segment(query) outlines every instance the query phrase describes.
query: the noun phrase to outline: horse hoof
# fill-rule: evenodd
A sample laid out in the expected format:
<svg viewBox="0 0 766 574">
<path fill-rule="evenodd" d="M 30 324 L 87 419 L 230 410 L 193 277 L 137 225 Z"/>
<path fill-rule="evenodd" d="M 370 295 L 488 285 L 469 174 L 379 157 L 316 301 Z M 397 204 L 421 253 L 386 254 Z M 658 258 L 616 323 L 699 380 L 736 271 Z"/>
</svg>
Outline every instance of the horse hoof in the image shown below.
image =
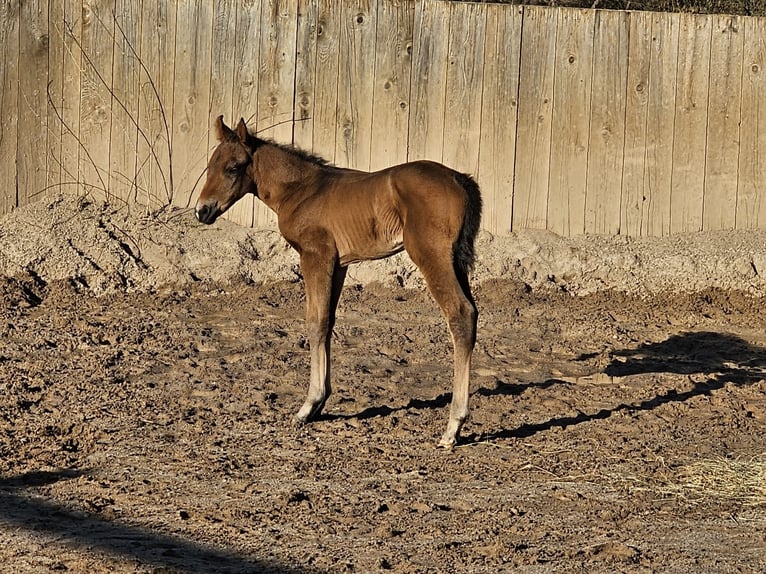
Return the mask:
<svg viewBox="0 0 766 574">
<path fill-rule="evenodd" d="M 456 439 L 453 437 L 442 437 L 438 443 L 437 448 L 447 450 L 453 450 L 456 444 Z"/>
</svg>

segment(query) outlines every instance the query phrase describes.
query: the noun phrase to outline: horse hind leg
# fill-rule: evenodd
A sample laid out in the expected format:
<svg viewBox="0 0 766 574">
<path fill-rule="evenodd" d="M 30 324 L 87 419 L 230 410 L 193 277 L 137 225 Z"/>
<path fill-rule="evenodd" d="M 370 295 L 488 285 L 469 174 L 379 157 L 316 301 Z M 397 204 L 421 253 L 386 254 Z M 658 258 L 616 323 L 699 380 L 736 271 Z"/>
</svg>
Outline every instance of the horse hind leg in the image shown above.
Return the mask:
<svg viewBox="0 0 766 574">
<path fill-rule="evenodd" d="M 430 291 L 445 316 L 452 339 L 454 356 L 453 391 L 447 427 L 438 444 L 439 447 L 452 448 L 456 443 L 461 429 L 469 414 L 469 383 L 472 353 L 475 345 L 478 312 L 470 292 L 467 273 L 454 265 L 451 245 L 441 250 L 410 241 L 407 251 L 423 274 Z"/>
</svg>

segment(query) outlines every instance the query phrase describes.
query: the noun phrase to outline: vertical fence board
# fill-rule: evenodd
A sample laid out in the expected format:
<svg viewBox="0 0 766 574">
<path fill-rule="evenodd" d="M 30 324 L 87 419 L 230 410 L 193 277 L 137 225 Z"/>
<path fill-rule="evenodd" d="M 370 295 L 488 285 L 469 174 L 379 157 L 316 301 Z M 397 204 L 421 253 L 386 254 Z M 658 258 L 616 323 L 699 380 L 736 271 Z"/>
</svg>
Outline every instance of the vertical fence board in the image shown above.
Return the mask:
<svg viewBox="0 0 766 574">
<path fill-rule="evenodd" d="M 704 171 L 706 147 L 708 78 L 709 74 L 711 28 L 710 17 L 683 13 L 680 18 L 677 82 L 675 98 L 675 122 L 672 175 L 670 233 L 698 231 L 702 230 L 702 205 L 704 186 Z"/>
<path fill-rule="evenodd" d="M 642 230 L 642 235 L 661 236 L 670 234 L 670 205 L 673 158 L 673 135 L 674 131 L 676 80 L 678 52 L 678 14 L 652 14 L 652 32 L 650 73 L 649 78 L 649 98 L 647 116 L 645 178 L 644 195 L 647 199 L 646 204 L 647 225 Z"/>
<path fill-rule="evenodd" d="M 224 119 L 228 122 L 233 123 L 241 117 L 245 119 L 251 130 L 257 128 L 255 122 L 257 115 L 257 108 L 260 50 L 261 0 L 236 0 L 236 30 L 231 40 L 234 44 L 234 72 L 232 114 Z M 218 113 L 211 113 L 211 119 L 217 118 Z"/>
<path fill-rule="evenodd" d="M 443 132 L 445 119 L 446 77 L 448 42 L 450 31 L 449 4 L 445 2 L 431 2 L 420 0 L 416 7 L 414 30 L 412 82 L 409 129 L 409 145 L 408 160 L 425 159 L 441 161 L 443 150 Z"/>
<path fill-rule="evenodd" d="M 228 122 L 234 125 L 238 118 L 233 113 L 233 96 L 235 65 L 236 6 L 234 0 L 215 0 L 213 4 L 212 37 L 212 47 L 210 83 L 209 108 L 212 112 L 212 116 L 216 117 L 220 114 L 224 115 Z M 212 148 L 215 143 L 215 135 L 211 133 L 207 147 Z"/>
<path fill-rule="evenodd" d="M 629 52 L 625 122 L 625 143 L 622 182 L 620 229 L 622 233 L 633 236 L 640 236 L 645 228 L 645 192 L 644 169 L 646 158 L 646 133 L 648 105 L 651 29 L 651 22 L 649 13 L 634 12 L 630 13 Z"/>
<path fill-rule="evenodd" d="M 62 137 L 63 127 L 60 118 L 63 105 L 64 71 L 64 51 L 63 33 L 64 9 L 63 0 L 48 0 L 48 58 L 47 65 L 48 75 L 46 115 L 47 137 L 47 169 L 46 190 L 56 193 L 60 191 L 62 179 Z"/>
<path fill-rule="evenodd" d="M 114 19 L 115 42 L 113 91 L 114 95 L 111 129 L 111 142 L 110 189 L 113 194 L 124 201 L 132 201 L 136 194 L 136 176 L 138 133 L 138 98 L 140 71 L 140 63 L 136 57 L 140 39 L 140 4 L 132 0 L 116 0 Z"/>
<path fill-rule="evenodd" d="M 82 152 L 80 156 L 80 176 L 86 192 L 102 199 L 111 197 L 109 186 L 110 141 L 112 114 L 112 69 L 114 26 L 113 20 L 114 0 L 87 0 L 83 2 L 82 19 L 82 48 L 81 101 L 79 137 L 82 145 Z"/>
<path fill-rule="evenodd" d="M 494 233 L 505 234 L 511 231 L 511 218 L 513 210 L 513 194 L 518 101 L 522 19 L 523 9 L 518 7 L 512 9 L 498 4 L 488 5 L 486 19 L 483 91 L 478 177 L 485 203 L 483 220 L 485 228 Z"/>
<path fill-rule="evenodd" d="M 261 5 L 261 0 L 237 0 L 235 9 L 236 15 L 236 28 L 234 36 L 231 40 L 234 45 L 234 67 L 232 113 L 225 119 L 232 124 L 241 118 L 245 119 L 250 130 L 256 129 L 259 72 Z M 255 221 L 256 201 L 255 196 L 247 195 L 238 201 L 232 208 L 232 220 L 251 227 Z M 215 135 L 212 131 L 208 141 L 210 150 L 216 145 Z M 210 115 L 217 118 L 218 112 Z"/>
<path fill-rule="evenodd" d="M 260 52 L 260 63 L 257 117 L 258 132 L 266 137 L 272 138 L 279 142 L 288 144 L 292 142 L 293 134 L 292 122 L 294 110 L 295 55 L 297 38 L 297 0 L 262 0 L 261 12 L 262 16 Z M 276 216 L 261 203 L 257 202 L 255 208 L 255 223 L 259 226 L 276 226 Z"/>
<path fill-rule="evenodd" d="M 210 107 L 210 99 L 212 68 L 212 41 L 213 13 L 211 4 L 202 0 L 188 0 L 177 3 L 177 10 L 166 15 L 167 26 L 173 26 L 173 42 L 168 46 L 164 45 L 158 46 L 162 53 L 168 50 L 175 61 L 173 84 L 162 90 L 171 89 L 167 94 L 173 103 L 172 124 L 172 166 L 173 184 L 176 189 L 174 203 L 182 206 L 193 205 L 202 183 L 209 149 L 208 140 L 216 135 L 212 129 L 212 121 L 220 112 Z"/>
<path fill-rule="evenodd" d="M 355 0 L 343 4 L 339 65 L 337 115 L 337 128 L 335 161 L 340 165 L 368 171 L 370 164 L 374 82 L 375 72 L 374 68 L 375 58 L 371 56 L 376 52 L 376 13 L 371 0 Z"/>
<path fill-rule="evenodd" d="M 73 191 L 81 190 L 81 181 L 79 169 L 81 151 L 79 141 L 82 54 L 80 48 L 82 13 L 80 0 L 64 0 L 63 7 L 63 19 L 61 23 L 63 32 L 63 64 L 62 107 L 59 114 L 62 127 L 61 161 L 62 175 L 62 183 L 66 189 Z"/>
<path fill-rule="evenodd" d="M 456 170 L 476 175 L 478 171 L 478 163 L 481 123 L 482 82 L 483 77 L 486 11 L 483 5 L 471 3 L 452 3 L 447 67 L 444 133 L 443 162 Z"/>
<path fill-rule="evenodd" d="M 142 203 L 151 209 L 177 202 L 174 196 L 176 177 L 172 171 L 178 154 L 172 151 L 174 111 L 180 106 L 173 105 L 174 99 L 173 85 L 174 79 L 174 67 L 168 66 L 166 62 L 175 61 L 175 76 L 184 65 L 188 65 L 185 54 L 179 55 L 175 49 L 176 14 L 175 3 L 145 1 L 143 5 L 140 47 L 139 51 L 142 71 L 139 81 L 139 130 L 136 173 L 137 193 Z M 191 1 L 179 4 L 179 14 L 182 7 L 191 7 Z M 180 25 L 178 30 L 198 30 Z M 194 61 L 195 66 L 203 66 L 204 60 Z M 205 34 L 209 39 L 209 29 Z"/>
<path fill-rule="evenodd" d="M 704 230 L 734 229 L 736 221 L 737 171 L 739 163 L 739 134 L 743 49 L 743 32 L 741 18 L 729 16 L 714 16 L 711 49 L 707 147 L 703 217 Z"/>
<path fill-rule="evenodd" d="M 622 186 L 622 170 L 625 141 L 625 118 L 629 28 L 628 13 L 615 11 L 599 11 L 595 13 L 594 34 L 593 71 L 590 110 L 590 132 L 587 165 L 587 180 L 585 194 L 585 229 L 586 233 L 607 234 L 620 234 L 620 193 Z"/>
<path fill-rule="evenodd" d="M 319 23 L 319 6 L 317 2 L 310 0 L 299 0 L 298 5 L 296 39 L 295 98 L 293 137 L 293 143 L 301 149 L 313 151 L 313 127 L 314 121 L 313 114 L 316 94 L 315 90 Z"/>
<path fill-rule="evenodd" d="M 407 141 L 408 135 L 410 82 L 412 62 L 413 25 L 415 3 L 411 0 L 394 0 L 378 3 L 376 48 L 375 53 L 375 79 L 371 136 L 373 149 L 371 155 L 369 169 L 374 170 L 405 162 L 407 158 Z"/>
<path fill-rule="evenodd" d="M 563 235 L 583 234 L 585 230 L 585 200 L 590 129 L 590 110 L 593 64 L 594 10 L 569 10 L 558 12 L 556 59 L 552 123 L 551 157 L 547 215 L 547 229 Z"/>
<path fill-rule="evenodd" d="M 513 228 L 525 228 L 546 229 L 547 221 L 552 115 L 557 27 L 557 11 L 549 8 L 525 7 L 521 54 L 521 76 L 525 80 L 520 84 L 516 153 L 516 178 L 513 219 Z"/>
<path fill-rule="evenodd" d="M 340 26 L 339 10 L 340 6 L 332 0 L 318 0 L 309 2 L 317 7 L 316 41 L 316 56 L 312 120 L 312 130 L 311 151 L 331 162 L 335 161 L 336 140 L 337 132 L 336 116 L 338 93 Z"/>
<path fill-rule="evenodd" d="M 259 134 L 276 140 L 281 143 L 291 143 L 293 135 L 292 123 L 294 108 L 295 54 L 296 44 L 297 0 L 263 0 L 261 13 L 262 17 L 261 29 L 259 85 L 258 95 L 257 122 Z"/>
<path fill-rule="evenodd" d="M 19 80 L 18 76 L 19 54 L 19 7 L 17 2 L 0 2 L 0 167 L 0 217 L 17 206 L 17 162 L 18 90 Z"/>
<path fill-rule="evenodd" d="M 222 114 L 229 125 L 235 126 L 241 116 L 233 108 L 234 97 L 237 26 L 238 22 L 237 5 L 236 0 L 216 0 L 213 4 L 212 47 L 209 101 L 210 119 Z M 225 219 L 244 225 L 253 225 L 253 207 L 244 201 L 238 201 L 223 215 Z M 208 150 L 212 149 L 218 144 L 214 130 L 210 130 L 208 137 Z"/>
<path fill-rule="evenodd" d="M 48 8 L 46 0 L 28 0 L 20 4 L 19 53 L 24 62 L 23 73 L 18 74 L 18 97 L 17 200 L 20 207 L 33 200 L 47 187 L 47 109 L 48 53 Z"/>
<path fill-rule="evenodd" d="M 766 92 L 766 19 L 755 19 L 749 18 L 744 20 L 744 47 L 739 167 L 739 180 L 737 202 L 736 225 L 738 229 L 766 229 L 766 102 L 763 97 Z"/>
</svg>

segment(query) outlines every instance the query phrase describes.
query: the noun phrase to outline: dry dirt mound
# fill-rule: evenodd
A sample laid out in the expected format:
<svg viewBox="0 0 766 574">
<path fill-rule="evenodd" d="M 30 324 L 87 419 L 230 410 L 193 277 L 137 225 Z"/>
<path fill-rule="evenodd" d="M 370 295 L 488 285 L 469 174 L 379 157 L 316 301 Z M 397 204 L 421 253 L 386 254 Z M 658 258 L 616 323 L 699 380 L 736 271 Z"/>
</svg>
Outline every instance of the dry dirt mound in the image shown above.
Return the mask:
<svg viewBox="0 0 766 574">
<path fill-rule="evenodd" d="M 45 283 L 65 279 L 98 294 L 117 290 L 138 291 L 152 290 L 164 284 L 183 285 L 201 280 L 214 282 L 283 280 L 296 281 L 301 277 L 297 257 L 275 230 L 251 230 L 222 220 L 213 226 L 199 225 L 188 210 L 171 210 L 149 215 L 136 206 L 112 205 L 80 197 L 64 196 L 18 209 L 0 220 L 0 276 L 30 276 Z M 724 232 L 681 235 L 670 238 L 579 237 L 567 239 L 543 231 L 522 231 L 505 238 L 483 232 L 478 239 L 475 279 L 480 282 L 493 278 L 517 279 L 533 287 L 552 286 L 580 296 L 609 289 L 639 295 L 669 291 L 700 291 L 710 287 L 741 290 L 760 295 L 766 292 L 766 232 Z M 405 254 L 385 260 L 351 267 L 349 283 L 394 282 L 405 287 L 422 287 L 422 278 Z"/>
</svg>

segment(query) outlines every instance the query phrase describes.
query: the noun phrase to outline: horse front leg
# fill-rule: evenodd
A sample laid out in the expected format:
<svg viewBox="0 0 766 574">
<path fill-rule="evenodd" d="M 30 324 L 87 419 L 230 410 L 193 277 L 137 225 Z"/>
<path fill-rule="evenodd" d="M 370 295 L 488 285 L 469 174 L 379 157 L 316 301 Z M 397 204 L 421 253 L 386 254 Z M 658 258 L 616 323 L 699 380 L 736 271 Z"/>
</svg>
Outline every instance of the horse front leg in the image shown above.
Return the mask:
<svg viewBox="0 0 766 574">
<path fill-rule="evenodd" d="M 310 351 L 310 377 L 307 397 L 295 418 L 297 423 L 304 424 L 320 414 L 331 392 L 331 367 L 330 358 L 331 336 L 334 325 L 337 306 L 346 274 L 346 268 L 338 265 L 335 258 L 328 262 L 309 257 L 302 257 L 301 263 L 306 290 L 306 312 L 307 332 Z"/>
</svg>

